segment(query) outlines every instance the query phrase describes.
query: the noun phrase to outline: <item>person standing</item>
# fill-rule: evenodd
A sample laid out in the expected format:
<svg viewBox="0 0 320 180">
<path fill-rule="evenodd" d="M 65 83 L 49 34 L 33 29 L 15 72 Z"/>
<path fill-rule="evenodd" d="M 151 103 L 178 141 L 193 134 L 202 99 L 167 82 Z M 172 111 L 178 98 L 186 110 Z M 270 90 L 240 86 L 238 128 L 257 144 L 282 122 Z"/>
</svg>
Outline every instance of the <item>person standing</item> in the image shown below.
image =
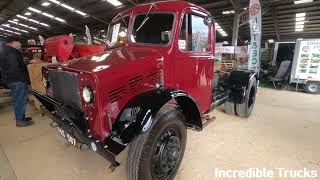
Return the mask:
<svg viewBox="0 0 320 180">
<path fill-rule="evenodd" d="M 7 44 L 3 49 L 0 55 L 0 67 L 4 76 L 4 80 L 7 85 L 11 90 L 11 92 L 13 99 L 14 109 L 16 121 L 16 127 L 23 127 L 28 126 L 33 124 L 31 117 L 26 117 L 25 114 L 27 103 L 27 97 L 28 93 L 27 86 L 28 78 L 29 80 L 28 71 L 26 65 L 23 60 L 23 57 L 19 50 L 21 46 L 19 39 L 15 38 L 10 38 L 7 40 Z"/>
</svg>

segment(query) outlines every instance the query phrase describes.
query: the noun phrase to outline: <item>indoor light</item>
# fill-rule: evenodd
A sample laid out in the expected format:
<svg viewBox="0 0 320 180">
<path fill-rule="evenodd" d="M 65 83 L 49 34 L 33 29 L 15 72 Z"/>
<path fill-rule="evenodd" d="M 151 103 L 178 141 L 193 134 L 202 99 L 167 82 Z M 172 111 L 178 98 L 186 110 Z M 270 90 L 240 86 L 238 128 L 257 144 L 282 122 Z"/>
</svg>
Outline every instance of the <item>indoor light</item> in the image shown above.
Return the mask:
<svg viewBox="0 0 320 180">
<path fill-rule="evenodd" d="M 86 16 L 87 14 L 81 11 L 77 10 L 75 12 L 83 16 Z"/>
<path fill-rule="evenodd" d="M 304 25 L 296 25 L 295 27 L 296 29 L 300 29 L 304 28 Z"/>
<path fill-rule="evenodd" d="M 268 43 L 273 44 L 274 43 L 274 39 L 270 39 L 269 38 Z"/>
<path fill-rule="evenodd" d="M 306 13 L 296 13 L 296 17 L 305 17 Z"/>
<path fill-rule="evenodd" d="M 17 15 L 17 17 L 24 19 L 29 19 L 26 17 L 21 15 Z"/>
<path fill-rule="evenodd" d="M 296 29 L 294 30 L 298 32 L 303 31 L 303 29 Z"/>
<path fill-rule="evenodd" d="M 229 36 L 227 34 L 218 23 L 215 23 L 216 30 L 224 37 Z"/>
<path fill-rule="evenodd" d="M 32 11 L 37 13 L 41 13 L 41 11 L 37 9 L 31 7 L 27 8 Z"/>
<path fill-rule="evenodd" d="M 40 22 L 36 20 L 32 19 L 29 19 L 29 21 L 39 24 Z"/>
<path fill-rule="evenodd" d="M 294 23 L 296 24 L 294 25 L 302 25 L 306 22 L 304 21 L 299 21 Z"/>
<path fill-rule="evenodd" d="M 61 1 L 52 0 L 48 0 L 62 7 L 78 14 L 82 15 L 83 16 L 87 16 L 87 14 L 79 10 L 75 9 L 75 8 L 68 5 L 60 2 Z"/>
<path fill-rule="evenodd" d="M 46 13 L 42 13 L 43 15 L 51 18 L 54 18 L 54 16 L 50 14 Z"/>
<path fill-rule="evenodd" d="M 48 0 L 56 4 L 60 4 L 60 2 L 56 0 Z"/>
<path fill-rule="evenodd" d="M 313 0 L 295 0 L 294 3 L 295 4 L 299 4 L 306 3 L 313 2 Z"/>
<path fill-rule="evenodd" d="M 39 24 L 43 26 L 49 27 L 49 25 L 45 23 L 40 22 L 36 20 L 29 18 L 26 17 L 18 14 L 16 16 L 19 18 L 27 20 L 34 23 Z M 21 23 L 18 24 L 22 26 L 29 27 L 30 29 L 30 26 L 25 25 Z M 38 28 L 33 28 L 36 29 Z"/>
<path fill-rule="evenodd" d="M 117 0 L 116 0 L 108 0 L 106 1 L 115 6 L 119 6 L 123 4 L 119 1 Z"/>
<path fill-rule="evenodd" d="M 58 17 L 53 18 L 61 22 L 65 22 L 65 20 Z"/>
<path fill-rule="evenodd" d="M 29 16 L 33 13 L 27 12 L 23 15 Z"/>
<path fill-rule="evenodd" d="M 299 21 L 304 21 L 305 19 L 305 17 L 296 17 L 296 19 L 294 20 Z"/>
<path fill-rule="evenodd" d="M 48 6 L 52 3 L 46 2 L 45 2 L 40 5 L 44 6 Z"/>
<path fill-rule="evenodd" d="M 61 6 L 72 11 L 76 10 L 72 7 L 65 4 L 60 4 Z"/>
<path fill-rule="evenodd" d="M 39 23 L 44 26 L 49 27 L 49 25 L 45 23 Z"/>
<path fill-rule="evenodd" d="M 54 19 L 61 22 L 65 22 L 65 20 L 58 17 L 56 17 L 50 14 L 46 13 L 34 8 L 30 7 L 28 9 L 32 11 L 43 15 L 52 19 Z M 28 20 L 36 23 L 39 24 L 41 23 L 39 21 L 35 21 L 31 19 Z M 67 8 L 67 5 L 65 5 L 65 8 Z M 63 3 L 62 5 L 64 5 Z"/>
<path fill-rule="evenodd" d="M 8 20 L 8 22 L 21 26 L 31 29 L 35 30 L 39 30 L 38 29 L 24 24 L 15 22 L 15 21 Z"/>
<path fill-rule="evenodd" d="M 36 30 L 38 29 L 30 26 L 28 27 L 31 29 Z"/>
<path fill-rule="evenodd" d="M 13 19 L 13 21 L 18 22 L 20 20 L 16 19 Z"/>
</svg>

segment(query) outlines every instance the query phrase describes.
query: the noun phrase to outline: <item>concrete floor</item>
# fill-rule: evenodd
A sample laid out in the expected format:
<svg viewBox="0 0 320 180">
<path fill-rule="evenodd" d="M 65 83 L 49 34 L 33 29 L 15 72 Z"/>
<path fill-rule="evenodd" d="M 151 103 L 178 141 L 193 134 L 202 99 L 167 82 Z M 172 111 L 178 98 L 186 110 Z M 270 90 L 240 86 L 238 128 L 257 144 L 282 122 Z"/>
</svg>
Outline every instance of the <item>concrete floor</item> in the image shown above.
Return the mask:
<svg viewBox="0 0 320 180">
<path fill-rule="evenodd" d="M 200 133 L 189 130 L 186 152 L 181 166 L 175 180 L 209 180 L 216 179 L 214 175 L 214 168 L 238 170 L 252 168 L 279 168 L 296 169 L 307 168 L 320 171 L 320 146 L 319 142 L 320 126 L 320 96 L 307 94 L 267 89 L 260 88 L 254 112 L 248 121 L 224 114 L 218 109 L 212 113 L 218 118 Z M 32 106 L 28 106 L 28 114 L 34 118 L 35 125 L 27 128 L 16 128 L 13 119 L 12 106 L 4 102 L 8 100 L 2 97 L 0 107 L 0 180 L 54 180 L 58 179 L 69 180 L 100 180 L 105 179 L 126 180 L 126 172 L 125 163 L 127 150 L 117 158 L 123 164 L 112 174 L 107 173 L 108 163 L 98 155 L 90 151 L 81 152 L 68 144 L 55 130 L 49 127 L 49 121 L 47 117 L 42 117 Z"/>
</svg>

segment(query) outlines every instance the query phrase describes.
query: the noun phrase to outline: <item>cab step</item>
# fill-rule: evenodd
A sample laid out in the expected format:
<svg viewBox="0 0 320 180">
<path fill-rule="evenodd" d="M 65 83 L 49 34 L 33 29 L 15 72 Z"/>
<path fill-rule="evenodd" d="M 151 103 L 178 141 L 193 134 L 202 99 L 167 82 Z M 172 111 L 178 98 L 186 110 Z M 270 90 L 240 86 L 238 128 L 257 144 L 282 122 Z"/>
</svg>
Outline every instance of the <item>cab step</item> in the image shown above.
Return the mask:
<svg viewBox="0 0 320 180">
<path fill-rule="evenodd" d="M 214 116 L 211 117 L 210 115 L 204 115 L 202 118 L 202 124 L 203 128 L 206 127 L 206 126 L 214 121 L 215 121 L 216 117 Z"/>
</svg>

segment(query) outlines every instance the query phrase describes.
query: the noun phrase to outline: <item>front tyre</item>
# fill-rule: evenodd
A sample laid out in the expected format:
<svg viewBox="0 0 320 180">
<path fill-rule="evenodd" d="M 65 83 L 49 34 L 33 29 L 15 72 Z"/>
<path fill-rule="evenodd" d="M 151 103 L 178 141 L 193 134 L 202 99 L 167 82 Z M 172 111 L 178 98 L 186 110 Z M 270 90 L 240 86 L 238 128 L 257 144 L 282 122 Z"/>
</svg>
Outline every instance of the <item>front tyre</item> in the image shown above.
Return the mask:
<svg viewBox="0 0 320 180">
<path fill-rule="evenodd" d="M 184 154 L 187 137 L 187 131 L 184 117 L 181 112 L 174 107 L 168 107 L 161 108 L 154 120 L 154 123 L 148 131 L 140 134 L 131 142 L 128 155 L 127 166 L 128 180 L 172 180 L 175 176 L 180 165 Z"/>
</svg>

